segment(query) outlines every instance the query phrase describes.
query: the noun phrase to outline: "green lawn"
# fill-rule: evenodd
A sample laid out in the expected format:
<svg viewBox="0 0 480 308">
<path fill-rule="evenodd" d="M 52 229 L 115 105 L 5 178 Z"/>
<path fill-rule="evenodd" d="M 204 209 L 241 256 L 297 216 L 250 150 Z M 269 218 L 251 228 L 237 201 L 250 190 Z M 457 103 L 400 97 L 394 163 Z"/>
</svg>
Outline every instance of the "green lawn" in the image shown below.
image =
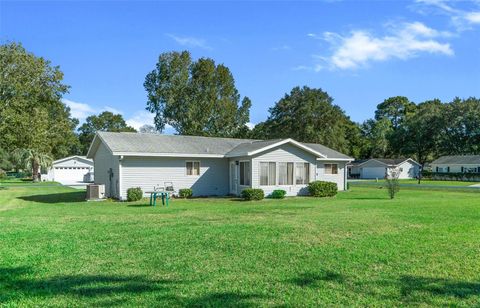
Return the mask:
<svg viewBox="0 0 480 308">
<path fill-rule="evenodd" d="M 454 181 L 446 181 L 434 180 L 422 179 L 420 185 L 431 186 L 468 186 L 476 184 L 480 184 L 477 182 Z M 384 183 L 384 180 L 379 180 L 378 182 L 374 180 L 351 180 L 351 182 L 356 183 Z M 402 184 L 413 184 L 418 185 L 418 180 L 414 179 L 402 179 L 398 181 Z"/>
<path fill-rule="evenodd" d="M 228 306 L 391 306 L 412 305 L 435 306 L 480 306 L 480 193 L 415 190 L 401 190 L 396 200 L 388 200 L 385 189 L 356 187 L 331 199 L 296 198 L 279 201 L 245 202 L 221 199 L 174 200 L 169 208 L 145 206 L 145 202 L 131 203 L 109 202 L 83 202 L 84 192 L 68 188 L 55 186 L 45 187 L 33 185 L 29 187 L 11 187 L 0 189 L 0 306 Z"/>
</svg>

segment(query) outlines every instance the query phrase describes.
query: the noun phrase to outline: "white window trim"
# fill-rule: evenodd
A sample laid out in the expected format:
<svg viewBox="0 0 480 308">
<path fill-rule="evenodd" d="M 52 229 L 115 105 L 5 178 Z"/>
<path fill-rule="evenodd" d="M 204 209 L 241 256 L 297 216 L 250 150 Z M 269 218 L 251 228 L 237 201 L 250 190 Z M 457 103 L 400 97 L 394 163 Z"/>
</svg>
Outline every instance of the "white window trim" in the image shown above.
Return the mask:
<svg viewBox="0 0 480 308">
<path fill-rule="evenodd" d="M 277 187 L 278 185 L 278 162 L 276 161 L 259 161 L 258 164 L 258 185 L 262 187 Z M 270 184 L 264 185 L 261 184 L 261 163 L 265 163 L 269 164 L 271 163 L 275 163 L 275 184 L 271 185 Z M 267 182 L 269 182 L 269 177 L 267 177 Z M 270 173 L 271 172 L 268 172 L 268 176 Z"/>
<path fill-rule="evenodd" d="M 252 162 L 249 160 L 240 160 L 238 166 L 238 186 L 245 187 L 251 187 L 252 185 Z M 241 182 L 240 171 L 240 166 L 242 162 L 245 163 L 245 162 L 249 163 L 250 175 L 250 184 L 248 185 L 243 185 L 239 182 Z"/>
<path fill-rule="evenodd" d="M 189 177 L 199 177 L 201 174 L 201 162 L 198 160 L 186 160 L 185 163 L 185 175 Z M 198 175 L 194 174 L 189 175 L 187 171 L 187 163 L 192 163 L 192 168 L 194 168 L 194 163 L 197 162 L 198 162 L 199 168 L 199 173 Z"/>
<path fill-rule="evenodd" d="M 308 161 L 259 161 L 258 164 L 258 186 L 265 187 L 286 187 L 305 186 L 309 183 L 312 182 L 312 164 Z M 260 184 L 260 164 L 263 163 L 271 163 L 271 162 L 275 163 L 276 167 L 275 168 L 275 184 L 273 185 L 264 185 Z M 293 163 L 293 184 L 291 185 L 286 184 L 282 185 L 279 184 L 279 163 Z M 308 164 L 308 183 L 305 184 L 296 184 L 296 171 L 297 167 L 296 165 L 297 163 Z"/>
<path fill-rule="evenodd" d="M 331 176 L 338 176 L 340 174 L 339 169 L 340 171 L 339 164 L 337 163 L 329 163 L 325 164 L 324 162 L 323 169 L 323 171 L 324 175 Z M 325 165 L 337 165 L 337 173 L 326 173 L 326 169 Z M 361 172 L 363 168 L 360 168 Z"/>
</svg>

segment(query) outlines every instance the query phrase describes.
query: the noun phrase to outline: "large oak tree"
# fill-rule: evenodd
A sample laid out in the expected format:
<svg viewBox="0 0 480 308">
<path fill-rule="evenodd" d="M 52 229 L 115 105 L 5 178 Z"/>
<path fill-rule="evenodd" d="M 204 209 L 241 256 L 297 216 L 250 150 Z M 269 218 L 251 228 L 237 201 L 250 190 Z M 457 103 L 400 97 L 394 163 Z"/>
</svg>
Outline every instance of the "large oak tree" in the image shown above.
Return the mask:
<svg viewBox="0 0 480 308">
<path fill-rule="evenodd" d="M 202 58 L 194 62 L 189 52 L 170 52 L 161 54 L 155 69 L 146 76 L 144 86 L 148 94 L 147 109 L 155 114 L 155 124 L 158 131 L 163 131 L 167 124 L 172 126 L 180 135 L 196 135 L 230 137 L 239 137 L 247 131 L 246 126 L 249 120 L 249 110 L 251 106 L 250 100 L 246 96 L 240 101 L 240 94 L 236 88 L 233 76 L 228 68 L 222 64 L 216 64 L 212 59 Z"/>
<path fill-rule="evenodd" d="M 0 147 L 10 153 L 17 149 L 26 149 L 51 156 L 55 158 L 63 157 L 69 154 L 78 142 L 74 130 L 79 121 L 70 117 L 70 109 L 62 103 L 61 99 L 64 94 L 68 92 L 69 87 L 63 83 L 63 74 L 58 66 L 52 66 L 50 62 L 27 51 L 20 44 L 14 43 L 0 45 Z"/>
</svg>

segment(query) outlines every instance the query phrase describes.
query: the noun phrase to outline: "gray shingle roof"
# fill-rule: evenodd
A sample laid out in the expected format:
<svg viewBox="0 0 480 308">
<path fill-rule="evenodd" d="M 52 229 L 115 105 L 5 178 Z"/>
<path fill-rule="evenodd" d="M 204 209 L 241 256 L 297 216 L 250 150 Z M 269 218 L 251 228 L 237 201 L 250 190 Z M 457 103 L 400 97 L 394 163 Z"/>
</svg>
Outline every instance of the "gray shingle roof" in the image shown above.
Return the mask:
<svg viewBox="0 0 480 308">
<path fill-rule="evenodd" d="M 133 133 L 124 132 L 120 133 L 112 132 L 98 132 L 98 136 L 102 139 L 112 152 L 123 153 L 164 154 L 225 155 L 230 157 L 243 156 L 252 151 L 258 150 L 281 141 L 283 139 L 269 140 L 239 139 L 229 138 L 204 137 L 194 136 L 167 135 L 155 134 Z M 319 144 L 303 143 L 308 147 L 327 156 L 327 158 L 349 159 L 348 156 Z"/>
<path fill-rule="evenodd" d="M 351 159 L 350 157 L 344 154 L 339 152 L 320 144 L 308 143 L 302 143 L 305 145 L 322 154 L 327 156 L 327 158 L 334 158 L 347 159 Z"/>
<path fill-rule="evenodd" d="M 121 132 L 123 133 L 107 132 L 99 132 L 98 134 L 111 150 L 112 152 L 133 153 L 147 153 L 196 154 L 201 154 L 224 155 L 240 144 L 251 140 L 228 138 L 217 138 L 193 136 L 165 135 L 157 134 L 135 133 Z"/>
<path fill-rule="evenodd" d="M 454 156 L 443 156 L 432 162 L 432 164 L 465 164 L 465 165 L 469 164 L 476 165 L 480 165 L 480 155 L 458 155 Z"/>
<path fill-rule="evenodd" d="M 227 153 L 226 154 L 231 157 L 240 156 L 245 156 L 250 152 L 255 151 L 278 142 L 282 140 L 280 139 L 276 139 L 272 140 L 252 140 L 250 141 L 246 140 Z"/>
</svg>

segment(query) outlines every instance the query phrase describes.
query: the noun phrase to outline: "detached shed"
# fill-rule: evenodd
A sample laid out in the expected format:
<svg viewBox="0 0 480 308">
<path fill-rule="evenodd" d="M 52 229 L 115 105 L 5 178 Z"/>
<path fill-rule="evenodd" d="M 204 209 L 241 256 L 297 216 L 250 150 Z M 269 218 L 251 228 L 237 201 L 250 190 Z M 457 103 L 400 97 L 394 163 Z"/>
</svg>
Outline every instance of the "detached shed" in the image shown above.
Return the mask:
<svg viewBox="0 0 480 308">
<path fill-rule="evenodd" d="M 65 185 L 70 184 L 78 184 L 93 181 L 93 173 L 94 167 L 93 160 L 87 158 L 83 156 L 72 156 L 54 161 L 51 168 L 49 170 L 47 175 L 47 179 L 51 181 L 55 181 L 61 183 Z"/>
<path fill-rule="evenodd" d="M 355 161 L 348 166 L 348 174 L 349 178 L 372 179 L 376 178 L 381 179 L 385 177 L 388 169 L 393 168 L 400 168 L 400 179 L 412 179 L 418 176 L 421 168 L 420 164 L 410 158 L 389 159 L 377 158 L 373 158 L 371 159 L 361 160 Z"/>
</svg>

